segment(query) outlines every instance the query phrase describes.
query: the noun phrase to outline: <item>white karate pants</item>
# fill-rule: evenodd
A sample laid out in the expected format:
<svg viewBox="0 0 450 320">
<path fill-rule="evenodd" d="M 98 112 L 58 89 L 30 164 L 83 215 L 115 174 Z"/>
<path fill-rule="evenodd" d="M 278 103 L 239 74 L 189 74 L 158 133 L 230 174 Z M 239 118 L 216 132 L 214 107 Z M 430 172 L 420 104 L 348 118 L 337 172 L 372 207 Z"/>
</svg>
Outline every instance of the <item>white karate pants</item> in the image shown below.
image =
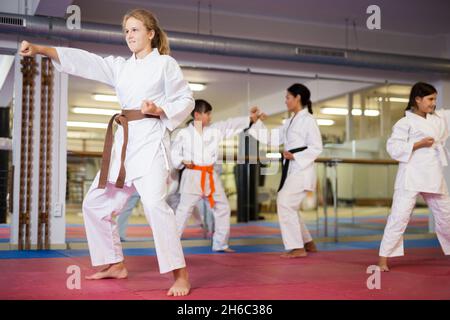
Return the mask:
<svg viewBox="0 0 450 320">
<path fill-rule="evenodd" d="M 136 192 L 130 196 L 125 205 L 122 209 L 117 218 L 117 221 L 120 239 L 123 241 L 127 240 L 126 239 L 126 232 L 128 225 L 128 221 L 129 219 L 140 198 L 139 194 Z"/>
<path fill-rule="evenodd" d="M 216 187 L 216 191 L 213 196 L 214 197 L 215 205 L 212 209 L 214 220 L 214 224 L 213 243 L 212 247 L 213 251 L 220 251 L 228 248 L 228 242 L 230 231 L 230 220 L 231 210 L 225 193 L 222 187 L 217 185 L 221 182 L 219 181 L 215 181 Z M 176 211 L 176 218 L 179 237 L 181 237 L 194 208 L 203 197 L 202 195 L 194 194 L 181 193 L 180 202 Z"/>
<path fill-rule="evenodd" d="M 435 220 L 435 229 L 438 239 L 445 254 L 450 256 L 450 196 L 445 194 L 422 193 L 418 192 L 396 189 L 394 193 L 391 213 L 388 218 L 380 248 L 379 255 L 383 257 L 404 256 L 403 235 L 406 229 L 416 203 L 416 197 L 421 194 L 433 215 Z"/>
<path fill-rule="evenodd" d="M 284 246 L 286 250 L 290 250 L 304 248 L 304 244 L 313 240 L 299 212 L 301 204 L 305 197 L 306 197 L 307 191 L 298 188 L 298 182 L 295 174 L 288 175 L 282 188 L 278 193 L 277 198 L 277 212 Z"/>
<path fill-rule="evenodd" d="M 116 263 L 124 260 L 118 229 L 114 216 L 120 213 L 130 197 L 136 190 L 140 195 L 146 217 L 152 229 L 160 273 L 166 273 L 186 266 L 180 240 L 178 236 L 176 222 L 173 210 L 168 205 L 166 201 L 167 189 L 167 179 L 169 171 L 167 170 L 163 152 L 159 148 L 151 164 L 152 168 L 148 174 L 134 180 L 131 186 L 126 186 L 122 189 L 116 188 L 113 183 L 108 182 L 105 189 L 97 189 L 99 173 L 97 175 L 83 202 L 83 213 L 88 243 L 92 265 L 96 266 Z"/>
</svg>

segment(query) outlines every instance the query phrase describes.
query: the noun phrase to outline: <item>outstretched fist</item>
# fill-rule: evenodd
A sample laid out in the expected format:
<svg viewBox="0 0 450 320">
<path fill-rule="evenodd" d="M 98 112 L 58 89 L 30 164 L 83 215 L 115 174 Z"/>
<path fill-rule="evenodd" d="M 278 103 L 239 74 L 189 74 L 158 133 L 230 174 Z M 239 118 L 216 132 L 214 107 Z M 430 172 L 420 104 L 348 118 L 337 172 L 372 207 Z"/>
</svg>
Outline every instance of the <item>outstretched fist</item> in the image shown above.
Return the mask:
<svg viewBox="0 0 450 320">
<path fill-rule="evenodd" d="M 250 113 L 250 114 L 255 113 L 259 113 L 260 111 L 259 107 L 255 106 L 253 106 L 252 108 L 251 106 Z"/>
<path fill-rule="evenodd" d="M 33 57 L 38 53 L 37 46 L 29 42 L 24 40 L 25 41 L 22 41 L 19 49 L 19 53 L 21 56 L 28 57 Z"/>
<path fill-rule="evenodd" d="M 257 121 L 258 120 L 264 121 L 267 117 L 267 115 L 258 108 L 260 107 L 255 106 L 250 109 L 250 116 L 251 120 L 253 123 Z"/>
<path fill-rule="evenodd" d="M 264 112 L 260 112 L 262 113 L 259 113 L 258 118 L 259 120 L 264 121 L 267 117 L 267 116 Z"/>
<path fill-rule="evenodd" d="M 254 123 L 258 120 L 258 116 L 259 112 L 260 112 L 258 107 L 252 107 L 250 110 L 250 116 L 249 114 L 251 122 Z"/>
</svg>

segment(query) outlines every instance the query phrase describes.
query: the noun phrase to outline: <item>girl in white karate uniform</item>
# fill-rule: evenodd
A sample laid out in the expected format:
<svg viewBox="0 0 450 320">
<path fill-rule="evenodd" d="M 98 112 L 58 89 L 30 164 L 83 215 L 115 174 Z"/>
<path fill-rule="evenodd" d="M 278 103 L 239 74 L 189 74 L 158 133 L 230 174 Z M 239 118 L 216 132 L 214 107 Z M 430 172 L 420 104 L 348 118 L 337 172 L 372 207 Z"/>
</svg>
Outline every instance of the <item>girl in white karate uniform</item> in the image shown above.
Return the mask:
<svg viewBox="0 0 450 320">
<path fill-rule="evenodd" d="M 215 226 L 214 230 L 212 247 L 213 251 L 234 252 L 228 245 L 228 241 L 230 230 L 230 206 L 220 179 L 213 167 L 218 159 L 220 142 L 224 139 L 229 138 L 243 131 L 257 120 L 257 109 L 252 109 L 250 116 L 233 118 L 225 121 L 220 121 L 210 125 L 212 107 L 206 100 L 196 100 L 194 109 L 191 114 L 195 120 L 185 128 L 181 129 L 175 138 L 172 148 L 172 159 L 174 167 L 180 169 L 184 167 L 180 185 L 180 202 L 176 211 L 176 219 L 180 238 L 194 207 L 201 199 L 206 197 L 213 212 Z"/>
<path fill-rule="evenodd" d="M 445 148 L 445 143 L 448 137 L 449 110 L 435 111 L 437 91 L 432 85 L 424 83 L 417 83 L 412 87 L 408 105 L 404 117 L 394 125 L 392 134 L 387 143 L 387 150 L 391 157 L 400 162 L 396 178 L 391 213 L 388 218 L 379 252 L 379 265 L 382 271 L 389 271 L 388 257 L 404 256 L 403 237 L 415 205 L 417 196 L 421 194 L 435 217 L 436 233 L 445 255 L 450 255 L 450 200 L 446 183 L 444 178 L 443 167 L 448 165 L 447 152 Z"/>
<path fill-rule="evenodd" d="M 121 244 L 114 216 L 118 214 L 129 198 L 136 191 L 140 194 L 147 220 L 151 223 L 160 272 L 165 273 L 173 271 L 175 282 L 166 294 L 177 296 L 188 294 L 190 287 L 180 240 L 177 233 L 174 213 L 166 202 L 167 182 L 169 171 L 169 160 L 167 156 L 170 140 L 167 130 L 172 130 L 182 123 L 192 110 L 194 105 L 192 94 L 177 63 L 169 54 L 170 50 L 167 37 L 152 13 L 146 10 L 137 9 L 129 12 L 123 17 L 123 28 L 127 44 L 133 55 L 127 59 L 111 56 L 104 58 L 83 50 L 71 48 L 57 48 L 34 45 L 24 41 L 19 52 L 26 57 L 41 54 L 50 57 L 58 71 L 105 83 L 115 88 L 123 113 L 111 119 L 106 138 L 101 170 L 97 175 L 83 202 L 83 213 L 91 259 L 93 266 L 106 266 L 101 270 L 86 279 L 126 278 L 127 276 Z M 120 123 L 112 143 L 112 127 L 113 120 Z"/>
<path fill-rule="evenodd" d="M 294 84 L 287 89 L 285 104 L 289 112 L 294 114 L 280 127 L 273 130 L 268 134 L 267 130 L 261 121 L 257 121 L 248 132 L 262 142 L 274 146 L 284 145 L 283 159 L 283 165 L 285 169 L 285 177 L 280 184 L 277 197 L 277 210 L 284 247 L 288 251 L 280 256 L 284 258 L 306 257 L 308 251 L 313 253 L 317 250 L 312 238 L 299 212 L 301 204 L 309 191 L 316 191 L 316 173 L 314 162 L 323 150 L 321 134 L 315 119 L 312 115 L 312 108 L 309 89 L 301 84 Z"/>
</svg>

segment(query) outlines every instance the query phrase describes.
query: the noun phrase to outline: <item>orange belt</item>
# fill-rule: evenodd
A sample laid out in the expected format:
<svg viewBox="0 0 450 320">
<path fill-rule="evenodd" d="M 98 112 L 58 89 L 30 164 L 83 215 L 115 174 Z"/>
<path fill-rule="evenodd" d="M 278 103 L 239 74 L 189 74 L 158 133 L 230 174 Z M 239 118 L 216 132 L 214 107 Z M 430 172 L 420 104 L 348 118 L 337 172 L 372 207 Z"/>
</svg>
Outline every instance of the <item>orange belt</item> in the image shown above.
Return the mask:
<svg viewBox="0 0 450 320">
<path fill-rule="evenodd" d="M 113 134 L 112 129 L 114 121 L 123 126 L 124 136 L 122 148 L 121 153 L 121 164 L 119 174 L 115 186 L 118 188 L 123 188 L 126 175 L 125 167 L 124 164 L 126 155 L 126 151 L 128 142 L 128 122 L 133 121 L 140 120 L 146 118 L 159 118 L 159 116 L 156 116 L 144 114 L 139 110 L 135 109 L 133 110 L 122 110 L 121 114 L 116 114 L 112 116 L 109 122 L 105 138 L 99 181 L 98 188 L 104 189 L 106 186 L 109 169 L 112 148 L 113 140 Z"/>
<path fill-rule="evenodd" d="M 205 186 L 206 176 L 207 172 L 209 174 L 210 188 L 210 194 L 207 196 L 211 207 L 212 208 L 214 207 L 215 203 L 213 196 L 215 189 L 214 181 L 213 177 L 214 169 L 213 165 L 209 166 L 199 166 L 195 165 L 190 169 L 197 170 L 198 170 L 202 172 L 201 177 L 201 186 L 202 192 L 205 196 Z"/>
</svg>

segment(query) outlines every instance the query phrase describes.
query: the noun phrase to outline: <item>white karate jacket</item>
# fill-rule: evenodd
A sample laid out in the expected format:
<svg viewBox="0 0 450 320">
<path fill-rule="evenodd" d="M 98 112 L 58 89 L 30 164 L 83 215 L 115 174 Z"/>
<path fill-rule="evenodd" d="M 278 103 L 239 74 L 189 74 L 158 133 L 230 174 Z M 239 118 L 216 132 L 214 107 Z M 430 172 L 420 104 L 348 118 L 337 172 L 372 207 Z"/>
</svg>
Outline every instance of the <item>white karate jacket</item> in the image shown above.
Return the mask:
<svg viewBox="0 0 450 320">
<path fill-rule="evenodd" d="M 170 145 L 170 140 L 167 130 L 173 130 L 182 123 L 194 108 L 194 100 L 190 89 L 176 60 L 167 55 L 161 55 L 156 48 L 144 58 L 138 60 L 134 54 L 128 59 L 110 56 L 105 58 L 80 49 L 56 47 L 60 63 L 52 62 L 58 71 L 85 78 L 99 81 L 112 86 L 115 90 L 122 109 L 141 109 L 141 105 L 144 100 L 152 101 L 165 112 L 165 116 L 160 119 L 150 118 L 129 122 L 129 139 L 127 148 L 125 165 L 126 171 L 126 184 L 130 185 L 132 180 L 150 173 L 152 159 L 160 147 L 168 156 Z M 120 167 L 120 158 L 123 139 L 123 128 L 119 125 L 115 135 L 108 181 L 115 183 Z"/>
<path fill-rule="evenodd" d="M 284 145 L 284 150 L 288 151 L 297 148 L 306 146 L 309 147 L 305 150 L 294 154 L 294 160 L 290 160 L 288 175 L 295 174 L 298 181 L 298 188 L 310 191 L 314 191 L 317 183 L 316 171 L 314 166 L 314 162 L 321 153 L 323 149 L 321 133 L 314 117 L 305 109 L 292 116 L 281 126 L 275 129 L 269 131 L 259 119 L 250 129 L 249 133 L 264 144 L 268 144 L 274 146 Z"/>
<path fill-rule="evenodd" d="M 445 147 L 445 143 L 448 137 L 448 120 L 450 116 L 449 110 L 436 111 L 434 114 L 429 114 L 424 118 L 409 111 L 406 111 L 405 116 L 394 125 L 392 134 L 387 142 L 387 150 L 391 157 L 399 162 L 399 166 L 396 178 L 395 189 L 401 189 L 413 191 L 443 194 L 447 193 L 447 186 L 444 178 L 443 167 L 448 166 L 448 152 Z M 413 144 L 427 137 L 431 137 L 435 139 L 435 143 L 429 148 L 421 148 L 413 151 Z"/>
<path fill-rule="evenodd" d="M 182 161 L 190 161 L 199 166 L 208 166 L 213 165 L 217 162 L 219 154 L 219 148 L 221 141 L 240 133 L 250 125 L 250 118 L 248 116 L 229 119 L 230 120 L 216 122 L 204 128 L 201 135 L 192 122 L 185 128 L 181 129 L 173 140 L 171 157 L 174 168 L 181 169 L 184 167 Z M 179 193 L 202 194 L 201 185 L 201 171 L 188 169 L 183 170 Z M 214 183 L 217 191 L 222 188 L 218 174 L 214 170 Z M 205 184 L 205 193 L 207 196 L 210 192 L 209 177 L 207 173 Z"/>
</svg>

